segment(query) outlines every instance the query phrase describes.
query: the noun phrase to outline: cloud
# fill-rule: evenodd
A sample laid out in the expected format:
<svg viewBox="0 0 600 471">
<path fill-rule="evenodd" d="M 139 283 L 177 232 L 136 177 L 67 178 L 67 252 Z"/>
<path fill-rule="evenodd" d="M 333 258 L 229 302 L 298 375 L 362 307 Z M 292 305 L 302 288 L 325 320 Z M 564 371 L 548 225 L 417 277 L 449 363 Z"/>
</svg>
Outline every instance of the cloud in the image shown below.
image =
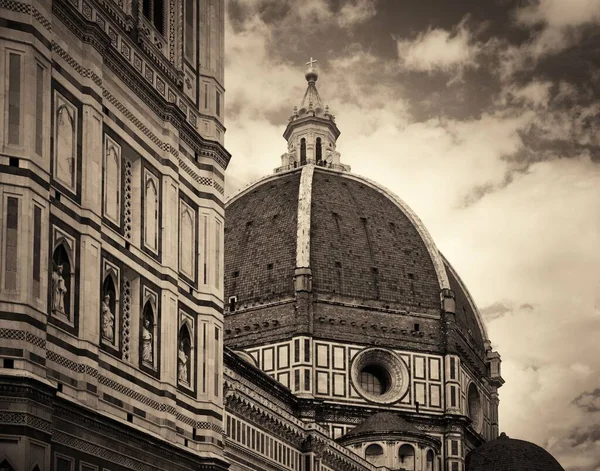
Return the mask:
<svg viewBox="0 0 600 471">
<path fill-rule="evenodd" d="M 516 25 L 531 31 L 531 39 L 521 44 L 505 44 L 499 47 L 500 61 L 500 73 L 502 77 L 509 77 L 522 70 L 533 69 L 541 59 L 551 55 L 555 55 L 574 46 L 587 36 L 597 34 L 597 26 L 600 22 L 600 0 L 542 0 L 534 1 L 530 0 L 528 4 L 515 10 L 514 16 Z"/>
<path fill-rule="evenodd" d="M 504 304 L 499 302 L 495 302 L 495 303 L 480 310 L 481 313 L 486 320 L 495 319 L 493 318 L 501 317 L 506 314 L 512 311 L 512 309 Z"/>
<path fill-rule="evenodd" d="M 576 397 L 573 402 L 576 405 L 586 412 L 600 412 L 600 388 L 593 389 L 595 390 L 585 392 Z M 598 438 L 600 439 L 600 435 Z"/>
<path fill-rule="evenodd" d="M 511 436 L 531 440 L 547 448 L 570 471 L 590 471 L 600 467 L 598 399 L 600 364 L 596 339 L 600 337 L 600 252 L 600 193 L 600 166 L 593 155 L 600 143 L 597 128 L 600 112 L 597 99 L 576 81 L 556 80 L 547 77 L 507 78 L 489 106 L 468 119 L 452 118 L 441 112 L 415 120 L 413 92 L 399 76 L 399 66 L 358 43 L 332 50 L 329 61 L 318 56 L 320 77 L 317 86 L 325 104 L 329 104 L 342 134 L 337 144 L 344 163 L 350 164 L 354 172 L 382 183 L 405 200 L 421 218 L 441 250 L 453 264 L 483 310 L 492 344 L 502 354 L 505 384 L 500 391 L 500 428 Z M 279 7 L 271 2 L 255 1 L 251 13 L 228 18 L 226 47 L 227 123 L 226 147 L 234 154 L 227 175 L 228 193 L 263 175 L 270 174 L 287 146 L 281 135 L 294 106 L 299 104 L 305 90 L 304 65 L 290 62 L 308 32 L 292 22 L 320 15 L 327 27 L 314 27 L 316 42 L 329 33 L 327 28 L 341 28 L 332 6 L 323 11 L 324 2 Z M 455 76 L 481 65 L 480 56 L 488 54 L 462 24 L 453 31 L 431 29 L 404 43 L 403 67 L 432 76 L 443 73 Z M 521 25 L 540 30 L 550 28 L 551 20 Z"/>
<path fill-rule="evenodd" d="M 514 104 L 516 103 L 537 108 L 547 108 L 549 104 L 551 96 L 551 90 L 554 84 L 550 81 L 533 80 L 525 85 L 520 87 L 513 84 L 502 91 L 505 102 Z"/>
<path fill-rule="evenodd" d="M 356 25 L 357 24 L 362 23 L 374 17 L 376 13 L 375 2 L 374 0 L 355 0 L 343 5 L 337 16 L 337 22 L 339 26 L 343 28 Z"/>
<path fill-rule="evenodd" d="M 530 1 L 529 4 L 517 10 L 516 15 L 517 21 L 522 24 L 529 25 L 543 24 L 553 28 L 560 28 L 575 27 L 588 24 L 600 23 L 600 0 L 541 0 L 539 1 Z"/>
<path fill-rule="evenodd" d="M 277 46 L 284 44 L 290 45 L 301 40 L 308 41 L 311 36 L 319 32 L 326 32 L 330 35 L 335 31 L 345 30 L 351 33 L 352 28 L 373 18 L 376 14 L 376 0 L 347 0 L 337 7 L 335 2 L 324 0 L 227 0 L 227 9 L 229 13 L 229 18 L 236 30 L 244 28 L 247 21 L 259 20 L 269 25 L 273 37 L 278 39 Z"/>
<path fill-rule="evenodd" d="M 436 72 L 454 72 L 461 71 L 467 67 L 477 67 L 476 58 L 481 49 L 481 45 L 477 43 L 463 21 L 452 31 L 441 29 L 430 29 L 413 39 L 396 39 L 397 51 L 402 66 L 405 70 L 431 73 Z"/>
</svg>

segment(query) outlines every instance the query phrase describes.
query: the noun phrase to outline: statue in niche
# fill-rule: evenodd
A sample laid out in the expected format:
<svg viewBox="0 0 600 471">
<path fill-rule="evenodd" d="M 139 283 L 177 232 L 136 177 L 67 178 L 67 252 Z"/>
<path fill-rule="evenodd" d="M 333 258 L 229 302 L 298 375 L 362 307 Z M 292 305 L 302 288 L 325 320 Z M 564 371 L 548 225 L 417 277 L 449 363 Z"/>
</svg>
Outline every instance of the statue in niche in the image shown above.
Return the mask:
<svg viewBox="0 0 600 471">
<path fill-rule="evenodd" d="M 62 275 L 63 265 L 60 263 L 52 273 L 52 312 L 56 312 L 61 314 L 66 315 L 64 304 L 64 299 L 67 289 L 64 279 Z"/>
<path fill-rule="evenodd" d="M 102 303 L 101 313 L 102 325 L 102 334 L 103 338 L 113 343 L 114 341 L 114 315 L 111 311 L 110 306 L 110 295 L 106 294 Z"/>
<path fill-rule="evenodd" d="M 142 332 L 142 341 L 143 345 L 142 352 L 142 361 L 149 364 L 153 364 L 153 335 L 151 332 L 151 327 L 149 319 L 145 317 Z"/>
<path fill-rule="evenodd" d="M 178 353 L 178 378 L 179 382 L 187 384 L 189 383 L 188 374 L 188 357 L 185 352 L 184 347 L 184 342 L 180 341 Z"/>
</svg>

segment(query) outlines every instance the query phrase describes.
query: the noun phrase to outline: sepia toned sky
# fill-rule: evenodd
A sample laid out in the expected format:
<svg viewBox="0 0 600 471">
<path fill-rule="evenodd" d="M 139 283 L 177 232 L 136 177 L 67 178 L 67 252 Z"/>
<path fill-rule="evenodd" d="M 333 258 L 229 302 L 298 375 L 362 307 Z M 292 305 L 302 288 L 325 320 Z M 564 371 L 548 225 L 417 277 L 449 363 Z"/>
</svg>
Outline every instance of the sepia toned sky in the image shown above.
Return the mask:
<svg viewBox="0 0 600 471">
<path fill-rule="evenodd" d="M 423 220 L 443 254 L 450 260 L 470 290 L 484 316 L 493 347 L 501 353 L 504 384 L 500 391 L 500 428 L 511 437 L 530 440 L 548 449 L 568 471 L 600 471 L 600 0 L 302 0 L 227 0 L 226 39 L 226 148 L 234 155 L 227 173 L 229 194 L 278 167 L 287 146 L 282 134 L 294 106 L 299 105 L 306 87 L 305 62 L 313 55 L 319 72 L 318 91 L 334 115 L 341 133 L 337 149 L 353 172 L 378 181 L 404 199 Z"/>
</svg>

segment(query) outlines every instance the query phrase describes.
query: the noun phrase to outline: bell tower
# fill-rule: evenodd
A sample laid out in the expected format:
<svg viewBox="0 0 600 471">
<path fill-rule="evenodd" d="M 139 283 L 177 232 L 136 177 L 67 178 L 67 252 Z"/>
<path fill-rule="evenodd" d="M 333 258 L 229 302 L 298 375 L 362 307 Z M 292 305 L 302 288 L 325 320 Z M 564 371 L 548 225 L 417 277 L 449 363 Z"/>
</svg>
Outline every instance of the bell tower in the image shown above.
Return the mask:
<svg viewBox="0 0 600 471">
<path fill-rule="evenodd" d="M 317 90 L 316 85 L 318 74 L 314 65 L 317 61 L 312 58 L 305 64 L 308 66 L 305 75 L 308 85 L 299 108 L 295 107 L 283 135 L 288 143 L 288 151 L 281 156 L 281 166 L 274 171 L 279 172 L 310 164 L 345 171 L 350 171 L 350 167 L 340 163 L 340 154 L 336 150 L 336 142 L 340 132 L 335 122 L 335 116 L 329 112 L 329 106 L 324 106 Z"/>
</svg>

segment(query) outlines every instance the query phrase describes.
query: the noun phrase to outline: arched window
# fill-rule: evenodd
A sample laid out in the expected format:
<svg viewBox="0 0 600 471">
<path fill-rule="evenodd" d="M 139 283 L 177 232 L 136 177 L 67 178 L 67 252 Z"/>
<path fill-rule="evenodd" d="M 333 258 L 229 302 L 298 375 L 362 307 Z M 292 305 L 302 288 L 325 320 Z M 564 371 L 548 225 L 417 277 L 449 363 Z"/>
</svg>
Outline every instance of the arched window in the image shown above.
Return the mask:
<svg viewBox="0 0 600 471">
<path fill-rule="evenodd" d="M 384 464 L 385 457 L 384 456 L 383 449 L 380 445 L 376 444 L 370 444 L 365 450 L 365 458 L 375 466 L 379 466 Z"/>
<path fill-rule="evenodd" d="M 154 308 L 150 299 L 148 300 L 144 306 L 142 320 L 142 344 L 141 355 L 142 363 L 152 367 L 154 366 L 155 328 L 155 321 Z"/>
<path fill-rule="evenodd" d="M 120 204 L 121 182 L 121 166 L 120 147 L 106 135 L 104 170 L 104 213 L 106 217 L 118 225 L 120 221 Z"/>
<path fill-rule="evenodd" d="M 303 138 L 301 140 L 301 145 L 300 154 L 301 160 L 300 164 L 303 165 L 307 164 L 306 163 L 306 140 L 307 139 Z"/>
<path fill-rule="evenodd" d="M 192 335 L 186 322 L 181 327 L 179 333 L 178 360 L 177 358 L 178 383 L 188 386 L 192 384 L 192 364 L 193 360 Z"/>
<path fill-rule="evenodd" d="M 180 264 L 181 270 L 184 274 L 193 279 L 195 275 L 195 232 L 194 234 L 195 218 L 194 213 L 186 206 L 182 202 L 181 219 L 180 244 Z"/>
<path fill-rule="evenodd" d="M 428 450 L 426 456 L 426 471 L 434 471 L 434 454 L 432 450 Z"/>
<path fill-rule="evenodd" d="M 402 470 L 403 469 L 412 471 L 415 470 L 415 453 L 414 449 L 411 445 L 405 444 L 399 448 L 398 456 Z"/>
<path fill-rule="evenodd" d="M 71 281 L 72 277 L 71 270 L 72 264 L 68 249 L 63 241 L 60 241 L 54 250 L 53 255 L 52 289 L 51 302 L 51 310 L 53 314 L 64 316 L 71 321 L 71 306 L 72 290 Z"/>
<path fill-rule="evenodd" d="M 145 245 L 153 250 L 157 250 L 158 246 L 158 193 L 157 184 L 153 177 L 147 176 L 145 188 L 145 203 L 144 220 L 145 225 L 144 238 Z"/>
<path fill-rule="evenodd" d="M 322 162 L 322 142 L 320 137 L 319 136 L 316 140 L 316 161 L 319 166 Z"/>
<path fill-rule="evenodd" d="M 69 188 L 74 189 L 75 185 L 76 155 L 76 109 L 59 96 L 57 99 L 58 105 L 56 113 L 56 143 L 55 160 L 56 164 L 55 173 L 57 179 L 62 183 Z"/>
<path fill-rule="evenodd" d="M 15 471 L 14 469 L 8 461 L 9 460 L 5 459 L 0 463 L 0 471 Z"/>
</svg>

